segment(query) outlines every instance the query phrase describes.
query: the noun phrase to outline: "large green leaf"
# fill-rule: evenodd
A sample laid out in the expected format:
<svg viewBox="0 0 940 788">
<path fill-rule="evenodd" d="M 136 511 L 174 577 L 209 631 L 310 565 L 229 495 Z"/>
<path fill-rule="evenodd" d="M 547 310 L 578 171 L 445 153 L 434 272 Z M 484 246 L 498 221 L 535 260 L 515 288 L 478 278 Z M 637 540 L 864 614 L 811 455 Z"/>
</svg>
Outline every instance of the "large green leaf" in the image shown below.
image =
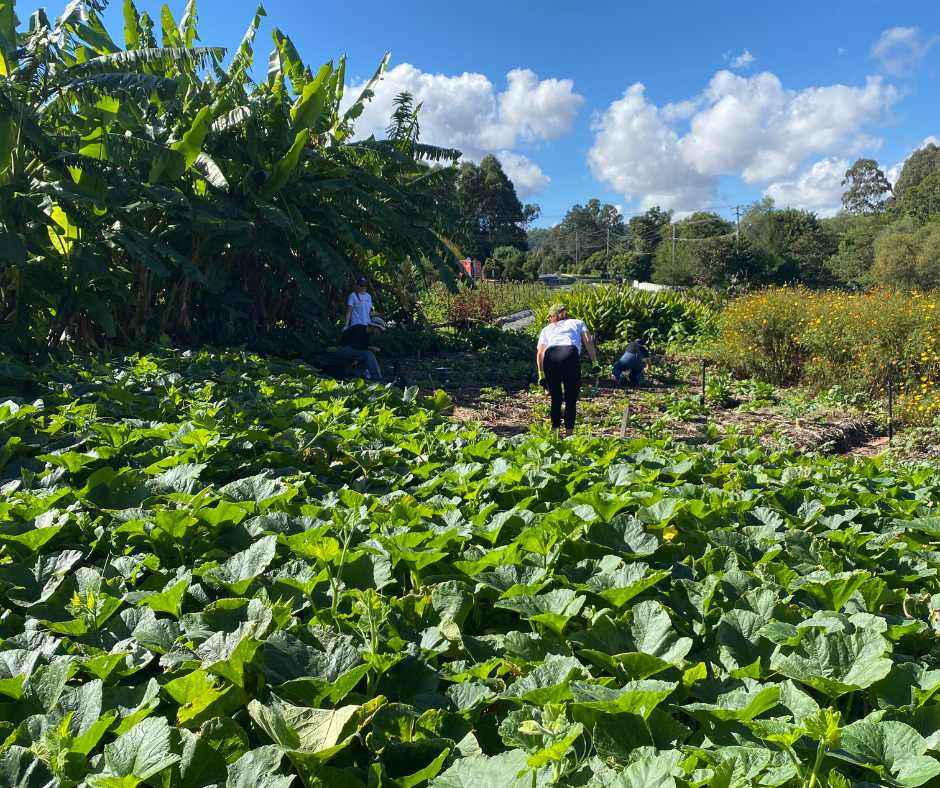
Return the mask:
<svg viewBox="0 0 940 788">
<path fill-rule="evenodd" d="M 653 680 L 631 681 L 620 689 L 582 682 L 572 682 L 570 686 L 571 696 L 576 704 L 585 708 L 610 714 L 625 713 L 635 714 L 647 719 L 661 702 L 670 696 L 677 687 L 676 683 Z"/>
<path fill-rule="evenodd" d="M 496 607 L 514 611 L 533 623 L 543 624 L 555 633 L 560 635 L 570 620 L 578 614 L 586 601 L 583 596 L 579 596 L 572 589 L 557 589 L 540 595 L 520 595 L 497 601 Z"/>
<path fill-rule="evenodd" d="M 685 706 L 685 710 L 700 718 L 711 718 L 720 722 L 733 721 L 750 721 L 776 706 L 780 697 L 780 687 L 775 685 L 759 686 L 749 689 L 742 688 L 719 695 L 714 703 L 692 703 Z"/>
<path fill-rule="evenodd" d="M 283 759 L 283 752 L 275 745 L 261 747 L 248 751 L 228 767 L 226 783 L 226 788 L 290 788 L 294 781 L 293 776 L 279 776 L 274 773 L 280 765 Z"/>
<path fill-rule="evenodd" d="M 254 579 L 263 573 L 273 560 L 276 552 L 277 536 L 267 536 L 258 540 L 245 550 L 234 555 L 216 569 L 207 572 L 206 576 L 214 582 L 226 587 L 233 595 L 238 596 L 244 594 Z"/>
<path fill-rule="evenodd" d="M 615 568 L 598 572 L 590 577 L 583 587 L 597 594 L 614 607 L 619 609 L 636 596 L 668 577 L 670 573 L 666 570 L 650 571 L 649 567 L 639 562 L 621 564 Z"/>
<path fill-rule="evenodd" d="M 529 788 L 533 781 L 533 774 L 527 763 L 527 754 L 520 749 L 489 757 L 482 755 L 459 759 L 449 768 L 430 783 L 431 788 L 481 788 L 481 786 L 499 786 L 507 788 Z"/>
<path fill-rule="evenodd" d="M 557 702 L 570 697 L 569 684 L 573 679 L 584 675 L 585 671 L 582 665 L 574 658 L 556 654 L 550 654 L 543 663 L 533 668 L 525 675 L 513 682 L 506 690 L 506 697 L 517 698 L 538 705 L 550 702 Z"/>
<path fill-rule="evenodd" d="M 354 736 L 384 702 L 384 697 L 378 696 L 365 705 L 351 705 L 333 709 L 320 709 L 277 703 L 266 707 L 255 700 L 248 707 L 252 718 L 276 744 L 295 755 L 301 763 L 308 763 L 314 760 L 318 763 L 326 762 L 348 745 Z"/>
<path fill-rule="evenodd" d="M 841 732 L 841 746 L 836 755 L 874 770 L 884 776 L 890 776 L 900 785 L 911 788 L 923 785 L 940 774 L 940 761 L 926 755 L 927 743 L 916 730 L 903 722 L 859 720 L 843 728 Z"/>
<path fill-rule="evenodd" d="M 261 192 L 262 199 L 269 200 L 286 184 L 292 174 L 296 169 L 302 152 L 308 140 L 309 134 L 308 130 L 301 130 L 296 133 L 293 143 L 288 151 L 275 164 Z"/>
<path fill-rule="evenodd" d="M 28 749 L 17 745 L 12 745 L 0 755 L 0 776 L 4 785 L 10 788 L 46 788 L 53 784 L 54 777 L 45 764 Z"/>
<path fill-rule="evenodd" d="M 329 79 L 333 72 L 332 62 L 322 66 L 314 78 L 303 86 L 303 90 L 291 110 L 291 114 L 294 124 L 294 130 L 298 132 L 305 130 L 316 130 L 328 102 L 332 97 L 327 94 L 329 86 Z"/>
<path fill-rule="evenodd" d="M 104 776 L 133 777 L 141 781 L 148 780 L 176 763 L 180 756 L 171 752 L 170 743 L 170 729 L 165 719 L 158 717 L 152 717 L 141 721 L 104 748 Z"/>
<path fill-rule="evenodd" d="M 814 688 L 831 698 L 836 698 L 854 690 L 867 688 L 887 675 L 892 668 L 892 661 L 884 655 L 892 650 L 890 644 L 880 633 L 862 629 L 849 633 L 844 631 L 830 632 L 813 629 L 804 635 L 797 646 L 791 652 L 778 651 L 772 658 L 771 669 L 798 682 Z"/>
</svg>

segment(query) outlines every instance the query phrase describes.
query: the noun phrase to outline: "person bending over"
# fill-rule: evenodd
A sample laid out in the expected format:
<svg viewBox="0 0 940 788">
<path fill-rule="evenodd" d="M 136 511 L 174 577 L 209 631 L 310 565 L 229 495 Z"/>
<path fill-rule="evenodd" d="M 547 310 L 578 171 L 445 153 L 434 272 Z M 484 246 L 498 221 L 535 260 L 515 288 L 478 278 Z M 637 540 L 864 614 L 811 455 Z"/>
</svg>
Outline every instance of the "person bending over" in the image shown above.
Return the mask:
<svg viewBox="0 0 940 788">
<path fill-rule="evenodd" d="M 629 343 L 624 353 L 612 367 L 612 376 L 618 385 L 622 384 L 624 372 L 629 373 L 627 377 L 627 384 L 631 386 L 638 386 L 642 384 L 646 359 L 650 356 L 650 352 L 642 340 L 635 340 Z"/>
<path fill-rule="evenodd" d="M 556 303 L 549 310 L 549 322 L 540 333 L 537 346 L 537 365 L 539 373 L 539 381 L 543 382 L 551 397 L 551 421 L 553 429 L 560 429 L 562 422 L 562 402 L 564 402 L 564 416 L 565 438 L 573 433 L 581 380 L 580 357 L 582 349 L 586 349 L 593 362 L 597 362 L 597 354 L 592 339 L 584 322 L 577 319 L 569 318 L 564 304 Z"/>
</svg>

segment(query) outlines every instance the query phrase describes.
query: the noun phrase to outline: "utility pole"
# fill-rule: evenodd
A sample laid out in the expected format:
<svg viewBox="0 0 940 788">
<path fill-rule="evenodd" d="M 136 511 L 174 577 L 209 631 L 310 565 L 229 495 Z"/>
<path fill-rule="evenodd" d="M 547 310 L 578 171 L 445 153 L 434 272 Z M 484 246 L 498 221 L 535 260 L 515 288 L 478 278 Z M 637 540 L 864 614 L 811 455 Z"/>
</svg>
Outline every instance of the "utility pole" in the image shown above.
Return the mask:
<svg viewBox="0 0 940 788">
<path fill-rule="evenodd" d="M 610 253 L 610 228 L 608 225 L 606 233 L 606 259 L 609 259 Z"/>
<path fill-rule="evenodd" d="M 735 239 L 736 245 L 739 245 L 740 239 L 740 222 L 741 206 L 739 205 L 734 207 L 735 216 L 736 220 L 735 235 Z"/>
<path fill-rule="evenodd" d="M 675 265 L 676 249 L 676 227 L 675 223 L 672 223 L 672 260 L 673 266 Z"/>
<path fill-rule="evenodd" d="M 575 232 L 576 252 L 576 267 L 579 267 L 580 258 L 579 247 L 579 237 L 578 230 L 577 227 Z"/>
</svg>

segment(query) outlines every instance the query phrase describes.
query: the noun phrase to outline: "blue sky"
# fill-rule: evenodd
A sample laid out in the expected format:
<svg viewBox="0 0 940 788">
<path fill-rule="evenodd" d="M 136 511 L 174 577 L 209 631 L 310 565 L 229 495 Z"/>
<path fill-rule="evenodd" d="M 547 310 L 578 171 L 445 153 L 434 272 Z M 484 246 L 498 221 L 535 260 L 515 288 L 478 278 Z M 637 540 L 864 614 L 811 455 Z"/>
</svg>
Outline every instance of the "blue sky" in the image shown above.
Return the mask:
<svg viewBox="0 0 940 788">
<path fill-rule="evenodd" d="M 570 205 L 595 196 L 618 205 L 628 215 L 655 203 L 681 211 L 715 207 L 727 216 L 731 206 L 771 195 L 778 202 L 830 213 L 838 207 L 839 181 L 847 163 L 860 156 L 873 157 L 890 171 L 927 138 L 940 135 L 936 83 L 940 65 L 940 6 L 936 3 L 826 2 L 756 3 L 529 3 L 483 0 L 470 3 L 386 2 L 364 0 L 351 4 L 270 0 L 255 53 L 262 68 L 270 47 L 270 31 L 275 25 L 291 36 L 305 60 L 315 65 L 346 52 L 350 83 L 369 76 L 386 49 L 393 55 L 388 80 L 362 121 L 363 133 L 383 128 L 394 93 L 407 88 L 425 101 L 421 120 L 425 141 L 459 147 L 472 159 L 493 152 L 502 159 L 524 198 L 543 207 L 542 225 L 556 223 Z M 232 48 L 239 42 L 256 4 L 243 0 L 201 0 L 199 11 L 202 42 Z M 119 32 L 121 2 L 113 2 L 105 16 L 113 32 Z M 159 18 L 160 3 L 138 0 L 138 7 Z M 20 3 L 19 12 L 24 22 L 31 7 Z M 51 16 L 60 13 L 62 4 L 47 6 Z M 178 18 L 184 2 L 169 4 Z"/>
</svg>

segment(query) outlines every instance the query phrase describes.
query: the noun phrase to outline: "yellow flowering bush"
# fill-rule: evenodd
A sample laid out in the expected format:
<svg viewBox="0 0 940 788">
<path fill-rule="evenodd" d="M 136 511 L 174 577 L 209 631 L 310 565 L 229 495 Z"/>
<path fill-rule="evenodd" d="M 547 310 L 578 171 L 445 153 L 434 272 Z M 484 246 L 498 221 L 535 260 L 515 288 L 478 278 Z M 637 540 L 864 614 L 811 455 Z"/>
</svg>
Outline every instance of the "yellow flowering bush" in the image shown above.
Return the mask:
<svg viewBox="0 0 940 788">
<path fill-rule="evenodd" d="M 803 287 L 769 288 L 740 298 L 728 305 L 720 317 L 718 338 L 713 352 L 717 361 L 737 374 L 759 378 L 780 385 L 803 383 L 819 390 L 838 384 L 843 390 L 884 397 L 887 378 L 893 368 L 897 389 L 897 410 L 900 418 L 911 423 L 926 423 L 940 413 L 940 291 L 925 293 L 905 293 L 889 290 L 854 293 L 834 291 L 811 291 Z"/>
<path fill-rule="evenodd" d="M 813 295 L 805 288 L 775 288 L 764 290 L 736 299 L 726 306 L 719 318 L 719 331 L 714 354 L 717 360 L 725 366 L 744 376 L 757 378 L 780 385 L 796 382 L 799 378 L 806 354 L 801 339 L 807 324 L 806 315 L 800 301 Z"/>
</svg>

